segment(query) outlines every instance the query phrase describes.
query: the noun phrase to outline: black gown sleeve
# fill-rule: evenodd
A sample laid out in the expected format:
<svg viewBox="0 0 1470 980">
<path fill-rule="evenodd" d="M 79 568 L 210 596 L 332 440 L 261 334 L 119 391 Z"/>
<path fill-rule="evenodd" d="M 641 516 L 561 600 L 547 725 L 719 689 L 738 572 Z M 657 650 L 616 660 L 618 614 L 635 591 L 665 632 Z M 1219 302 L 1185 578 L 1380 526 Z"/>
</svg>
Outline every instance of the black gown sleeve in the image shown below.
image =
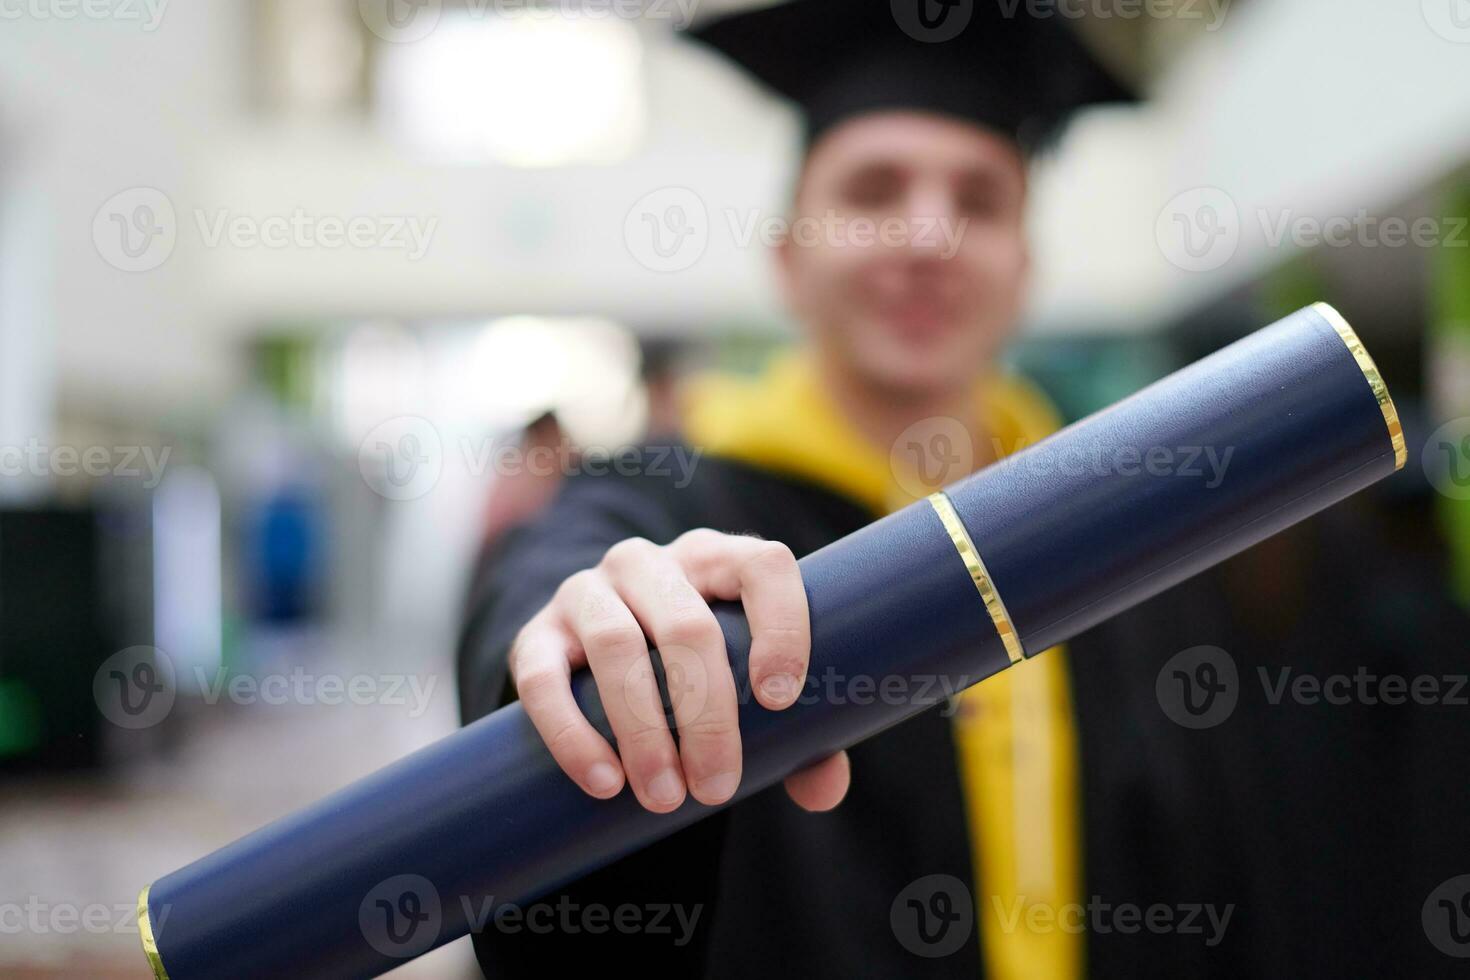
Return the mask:
<svg viewBox="0 0 1470 980">
<path fill-rule="evenodd" d="M 488 978 L 553 977 L 572 970 L 603 968 L 627 955 L 655 975 L 696 976 L 701 975 L 727 821 L 718 814 L 519 908 L 520 914 L 503 926 L 491 922 L 474 935 L 476 957 Z M 665 544 L 692 525 L 680 515 L 673 491 L 652 477 L 578 474 L 567 479 L 549 507 L 529 525 L 508 532 L 482 555 L 473 580 L 457 654 L 461 715 L 465 724 L 515 700 L 514 686 L 508 677 L 507 656 L 514 636 L 571 573 L 596 565 L 609 546 L 634 535 Z"/>
</svg>

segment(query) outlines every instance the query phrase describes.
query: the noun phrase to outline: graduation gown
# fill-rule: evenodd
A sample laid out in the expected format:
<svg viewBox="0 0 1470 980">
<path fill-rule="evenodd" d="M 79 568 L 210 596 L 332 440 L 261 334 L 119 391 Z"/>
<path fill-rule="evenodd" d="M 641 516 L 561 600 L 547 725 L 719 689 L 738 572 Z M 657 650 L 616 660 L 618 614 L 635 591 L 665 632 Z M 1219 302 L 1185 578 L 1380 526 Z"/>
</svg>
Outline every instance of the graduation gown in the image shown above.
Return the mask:
<svg viewBox="0 0 1470 980">
<path fill-rule="evenodd" d="M 975 763 L 953 705 L 941 704 L 852 748 L 852 789 L 836 810 L 815 815 L 798 809 L 778 785 L 545 896 L 539 926 L 487 927 L 475 936 L 476 955 L 489 978 L 541 977 L 576 970 L 633 968 L 675 977 L 895 977 L 1064 976 L 1074 969 L 1095 977 L 1296 976 L 1410 968 L 1415 975 L 1452 975 L 1458 963 L 1428 946 L 1418 920 L 1422 898 L 1470 853 L 1442 820 L 1405 818 L 1404 805 L 1435 787 L 1441 816 L 1468 816 L 1464 789 L 1452 793 L 1405 763 L 1433 730 L 1443 736 L 1447 707 L 1435 714 L 1271 705 L 1253 678 L 1259 668 L 1291 663 L 1324 673 L 1337 664 L 1442 662 L 1466 623 L 1458 610 L 1436 598 L 1423 567 L 1409 562 L 1395 581 L 1418 614 L 1393 625 L 1373 621 L 1382 580 L 1348 555 L 1364 533 L 1355 511 L 1338 508 L 1072 640 L 1059 655 L 1066 722 L 1060 754 L 1077 753 L 1070 771 L 1053 757 L 1047 805 L 1063 804 L 1073 818 L 1049 818 L 1059 891 L 1045 905 L 1086 929 L 998 924 L 1015 913 L 1015 881 L 989 881 L 974 817 L 995 801 L 976 801 Z M 662 543 L 700 525 L 784 541 L 799 557 L 872 521 L 885 504 L 840 479 L 814 479 L 781 455 L 793 444 L 778 438 L 760 449 L 761 466 L 732 453 L 701 455 L 688 481 L 665 447 L 644 448 L 602 474 L 575 474 L 536 522 L 508 534 L 483 557 L 471 595 L 459 656 L 461 706 L 466 722 L 514 699 L 504 662 L 514 634 L 572 572 L 594 565 L 612 543 L 635 534 Z M 1234 656 L 1243 682 L 1235 715 L 1204 732 L 1180 727 L 1161 710 L 1154 683 L 1171 655 L 1201 644 L 1219 645 Z M 973 901 L 974 927 L 942 956 L 922 956 L 901 938 L 894 902 L 913 882 L 933 874 L 955 878 Z M 1018 777 L 1009 809 L 1035 814 Z M 700 420 L 697 407 L 690 420 L 718 447 L 720 427 Z M 1167 926 L 1149 926 L 1143 915 L 1154 906 L 1169 910 Z M 1017 667 L 970 690 L 982 695 Z M 646 928 L 616 928 L 620 911 Z M 1446 764 L 1443 742 L 1431 757 Z"/>
</svg>

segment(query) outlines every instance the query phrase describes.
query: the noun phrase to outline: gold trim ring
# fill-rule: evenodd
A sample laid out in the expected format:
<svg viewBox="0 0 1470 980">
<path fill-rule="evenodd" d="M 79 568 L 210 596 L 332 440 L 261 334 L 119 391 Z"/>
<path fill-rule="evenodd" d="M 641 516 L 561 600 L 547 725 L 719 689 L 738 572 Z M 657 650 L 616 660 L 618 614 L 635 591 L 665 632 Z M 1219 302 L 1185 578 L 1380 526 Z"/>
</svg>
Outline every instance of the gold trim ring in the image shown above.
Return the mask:
<svg viewBox="0 0 1470 980">
<path fill-rule="evenodd" d="M 948 533 L 967 569 L 997 630 L 1012 665 L 1019 663 L 1025 656 L 1019 637 L 978 551 L 949 498 L 942 490 L 931 494 L 927 498 Z"/>
<path fill-rule="evenodd" d="M 1372 358 L 1353 329 L 1335 308 L 1324 302 L 1316 302 L 1310 307 L 1331 324 L 1349 350 L 1365 376 L 1378 403 L 1388 428 L 1395 455 L 1395 470 L 1402 469 L 1408 459 L 1405 439 L 1399 417 L 1386 385 Z"/>
<path fill-rule="evenodd" d="M 148 901 L 151 884 L 141 890 L 138 900 L 138 910 L 137 919 L 140 936 L 144 952 L 152 969 L 155 980 L 169 980 L 161 959 L 151 924 Z"/>
</svg>

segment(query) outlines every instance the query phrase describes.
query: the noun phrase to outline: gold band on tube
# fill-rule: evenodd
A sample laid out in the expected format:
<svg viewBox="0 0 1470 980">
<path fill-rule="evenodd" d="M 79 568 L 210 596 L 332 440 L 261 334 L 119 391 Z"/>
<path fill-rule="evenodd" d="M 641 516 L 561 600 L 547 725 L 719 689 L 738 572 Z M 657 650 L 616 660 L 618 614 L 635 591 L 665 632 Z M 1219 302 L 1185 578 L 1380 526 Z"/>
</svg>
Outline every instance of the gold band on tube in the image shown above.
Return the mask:
<svg viewBox="0 0 1470 980">
<path fill-rule="evenodd" d="M 1349 349 L 1366 378 L 1377 400 L 1387 425 L 1395 455 L 1395 469 L 1402 469 L 1407 460 L 1406 442 L 1399 417 L 1386 385 L 1373 360 L 1353 329 L 1335 308 L 1323 301 L 1312 304 L 1312 309 L 1329 322 Z"/>
<path fill-rule="evenodd" d="M 151 884 L 142 889 L 139 895 L 137 921 L 143 949 L 152 969 L 155 980 L 169 980 L 160 956 L 151 924 L 148 901 Z"/>
<path fill-rule="evenodd" d="M 976 547 L 948 497 L 942 490 L 931 494 L 927 498 L 948 533 L 967 569 L 999 634 L 1011 664 L 1019 663 L 1025 655 L 1016 630 L 998 594 Z"/>
</svg>

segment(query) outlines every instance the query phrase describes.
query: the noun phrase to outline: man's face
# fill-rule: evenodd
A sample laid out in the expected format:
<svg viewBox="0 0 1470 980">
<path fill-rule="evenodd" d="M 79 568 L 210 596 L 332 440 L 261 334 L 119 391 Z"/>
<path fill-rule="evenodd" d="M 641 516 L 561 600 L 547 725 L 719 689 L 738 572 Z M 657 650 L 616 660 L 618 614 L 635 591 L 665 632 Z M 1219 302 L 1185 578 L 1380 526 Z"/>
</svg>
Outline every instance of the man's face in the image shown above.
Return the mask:
<svg viewBox="0 0 1470 980">
<path fill-rule="evenodd" d="M 918 112 L 896 111 L 855 116 L 823 134 L 809 152 L 796 196 L 791 233 L 780 247 L 780 270 L 788 304 L 809 329 L 822 352 L 865 380 L 903 395 L 918 396 L 966 385 L 1003 345 L 1020 309 L 1029 262 L 1024 230 L 1025 165 L 1018 147 L 1010 140 L 973 124 Z"/>
</svg>

